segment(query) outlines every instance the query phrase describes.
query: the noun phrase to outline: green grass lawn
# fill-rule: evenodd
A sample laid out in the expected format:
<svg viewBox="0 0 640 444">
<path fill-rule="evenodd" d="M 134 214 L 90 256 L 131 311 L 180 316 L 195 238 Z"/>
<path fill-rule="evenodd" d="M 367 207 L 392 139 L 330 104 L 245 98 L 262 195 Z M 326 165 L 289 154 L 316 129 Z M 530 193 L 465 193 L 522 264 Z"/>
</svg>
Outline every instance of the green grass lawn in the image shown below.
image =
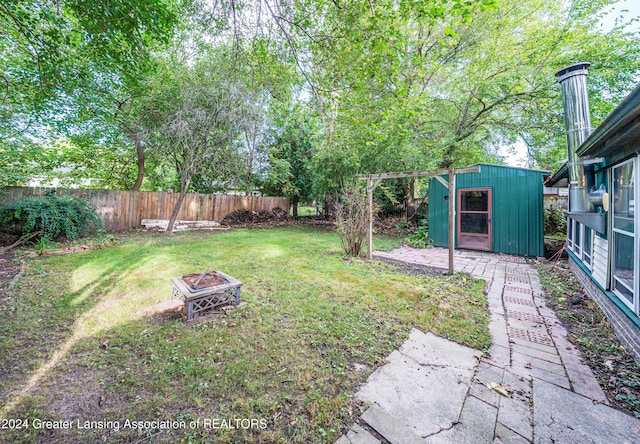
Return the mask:
<svg viewBox="0 0 640 444">
<path fill-rule="evenodd" d="M 118 245 L 70 255 L 51 256 L 28 261 L 25 274 L 0 313 L 0 418 L 29 420 L 29 428 L 0 431 L 0 442 L 289 442 L 306 443 L 335 441 L 359 413 L 351 397 L 382 359 L 405 340 L 412 326 L 482 350 L 489 346 L 487 302 L 482 292 L 484 282 L 460 274 L 449 277 L 410 276 L 382 263 L 343 259 L 337 234 L 299 227 L 186 233 L 171 236 L 160 234 L 127 235 Z M 208 270 L 220 270 L 242 281 L 242 306 L 224 318 L 186 324 L 175 316 L 149 315 L 149 308 L 170 298 L 170 277 Z M 59 422 L 45 425 L 37 420 L 73 421 L 68 430 L 47 430 L 36 426 L 65 426 Z"/>
<path fill-rule="evenodd" d="M 319 213 L 317 207 L 309 206 L 303 206 L 299 205 L 298 208 L 298 216 L 315 216 Z M 289 212 L 291 217 L 293 214 L 293 210 L 291 207 Z"/>
</svg>

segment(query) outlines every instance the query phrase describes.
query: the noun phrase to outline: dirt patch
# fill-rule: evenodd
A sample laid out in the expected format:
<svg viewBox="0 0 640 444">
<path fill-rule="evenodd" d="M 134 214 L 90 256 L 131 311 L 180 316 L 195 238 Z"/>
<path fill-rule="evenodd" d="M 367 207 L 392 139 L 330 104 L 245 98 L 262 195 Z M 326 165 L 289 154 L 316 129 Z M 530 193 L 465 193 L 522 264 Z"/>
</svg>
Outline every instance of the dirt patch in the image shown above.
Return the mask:
<svg viewBox="0 0 640 444">
<path fill-rule="evenodd" d="M 300 216 L 298 219 L 293 221 L 295 224 L 300 225 L 312 226 L 316 228 L 324 229 L 330 231 L 335 231 L 336 229 L 335 220 L 321 216 Z"/>
<path fill-rule="evenodd" d="M 378 235 L 393 237 L 402 237 L 415 232 L 416 228 L 415 224 L 406 222 L 404 218 L 400 217 L 387 217 L 385 218 L 376 218 L 373 225 L 374 233 Z M 336 227 L 333 219 L 320 216 L 302 216 L 293 222 L 296 224 L 313 226 L 319 228 L 324 228 L 330 230 L 335 231 Z"/>
<path fill-rule="evenodd" d="M 405 218 L 401 217 L 387 217 L 385 218 L 376 218 L 374 221 L 374 232 L 381 235 L 393 237 L 402 237 L 416 232 L 417 226 L 412 222 L 407 222 Z"/>
<path fill-rule="evenodd" d="M 566 239 L 560 239 L 545 237 L 544 240 L 545 254 L 545 258 L 550 259 L 556 259 L 557 255 L 561 255 L 564 259 L 568 256 L 565 250 Z"/>
<path fill-rule="evenodd" d="M 296 219 L 291 218 L 285 211 L 279 208 L 275 208 L 272 212 L 266 211 L 256 212 L 245 210 L 239 210 L 229 214 L 220 222 L 224 225 L 246 228 L 249 227 L 275 227 L 291 225 L 303 225 L 332 231 L 336 230 L 335 220 L 322 216 L 300 216 Z M 408 223 L 401 217 L 374 218 L 374 233 L 380 235 L 392 237 L 401 237 L 416 232 L 416 226 L 412 223 Z"/>
<path fill-rule="evenodd" d="M 612 406 L 620 409 L 640 418 L 640 369 L 629 352 L 621 345 L 608 320 L 594 301 L 590 299 L 568 268 L 567 260 L 561 260 L 556 263 L 552 262 L 536 263 L 546 293 L 545 298 L 549 307 L 553 309 L 568 332 L 568 339 L 582 352 L 586 364 L 590 367 Z"/>
<path fill-rule="evenodd" d="M 10 283 L 19 272 L 21 267 L 20 262 L 13 251 L 8 251 L 4 252 L 0 252 L 0 310 L 6 309 L 5 304 L 10 296 L 8 293 Z"/>
<path fill-rule="evenodd" d="M 101 371 L 76 365 L 68 365 L 63 374 L 56 378 L 48 381 L 44 385 L 54 393 L 48 409 L 52 416 L 59 416 L 75 422 L 87 418 L 95 417 L 97 413 L 106 411 L 116 403 L 108 396 L 105 385 L 100 383 Z"/>
</svg>

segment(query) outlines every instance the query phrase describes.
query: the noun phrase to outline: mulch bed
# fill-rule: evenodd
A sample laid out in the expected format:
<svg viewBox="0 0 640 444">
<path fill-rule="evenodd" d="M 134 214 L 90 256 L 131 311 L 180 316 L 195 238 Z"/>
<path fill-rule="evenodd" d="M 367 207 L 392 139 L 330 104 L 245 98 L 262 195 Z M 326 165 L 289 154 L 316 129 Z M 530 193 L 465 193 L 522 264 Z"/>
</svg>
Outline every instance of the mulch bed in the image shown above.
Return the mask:
<svg viewBox="0 0 640 444">
<path fill-rule="evenodd" d="M 640 418 L 640 368 L 631 355 L 621 344 L 606 317 L 594 301 L 589 298 L 583 288 L 570 271 L 566 259 L 556 262 L 538 262 L 536 265 L 540 273 L 546 293 L 545 298 L 548 306 L 553 309 L 568 332 L 568 339 L 582 352 L 586 364 L 590 367 L 612 406 Z"/>
</svg>

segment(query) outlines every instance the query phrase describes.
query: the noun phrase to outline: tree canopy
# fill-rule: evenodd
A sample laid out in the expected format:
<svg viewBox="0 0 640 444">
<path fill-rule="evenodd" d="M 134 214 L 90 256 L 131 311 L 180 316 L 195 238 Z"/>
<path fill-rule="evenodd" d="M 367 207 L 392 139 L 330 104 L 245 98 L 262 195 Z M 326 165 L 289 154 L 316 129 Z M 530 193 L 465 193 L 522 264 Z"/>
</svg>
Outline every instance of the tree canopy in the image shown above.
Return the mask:
<svg viewBox="0 0 640 444">
<path fill-rule="evenodd" d="M 303 200 L 322 197 L 359 174 L 468 165 L 480 161 L 501 162 L 500 149 L 518 142 L 527 145 L 530 167 L 557 168 L 565 156 L 560 90 L 553 73 L 574 62 L 591 61 L 589 85 L 594 127 L 640 80 L 639 34 L 623 22 L 608 31 L 598 26 L 612 0 L 559 2 L 548 0 L 384 0 L 380 2 L 320 0 L 255 0 L 247 2 L 221 2 L 162 0 L 92 2 L 79 0 L 10 0 L 0 4 L 0 80 L 4 86 L 0 102 L 0 151 L 6 160 L 0 168 L 2 184 L 18 183 L 37 175 L 100 179 L 99 186 L 128 189 L 163 189 L 177 187 L 198 190 L 234 187 L 252 192 L 255 186 Z M 193 133 L 189 144 L 169 122 L 196 122 L 185 109 L 211 111 L 211 101 L 233 103 L 233 115 L 220 133 L 213 131 L 203 146 L 213 146 L 213 135 L 225 161 L 203 162 L 207 155 L 183 150 L 198 137 Z M 406 201 L 411 204 L 416 186 L 413 182 L 401 182 Z M 195 171 L 184 163 L 189 156 L 200 157 L 200 165 Z"/>
</svg>

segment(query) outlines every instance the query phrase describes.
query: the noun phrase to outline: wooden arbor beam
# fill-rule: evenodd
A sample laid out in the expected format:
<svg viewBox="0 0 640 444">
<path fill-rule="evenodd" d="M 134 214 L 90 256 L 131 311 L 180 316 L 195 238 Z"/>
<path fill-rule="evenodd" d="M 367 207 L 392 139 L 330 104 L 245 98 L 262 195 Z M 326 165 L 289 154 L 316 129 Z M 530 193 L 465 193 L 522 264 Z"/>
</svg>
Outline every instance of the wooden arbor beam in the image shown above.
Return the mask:
<svg viewBox="0 0 640 444">
<path fill-rule="evenodd" d="M 372 194 L 376 187 L 385 179 L 394 179 L 420 177 L 433 177 L 440 178 L 440 176 L 448 174 L 449 178 L 448 186 L 449 196 L 449 231 L 448 235 L 449 259 L 449 274 L 453 274 L 454 270 L 455 228 L 456 202 L 456 182 L 455 178 L 456 174 L 480 173 L 480 166 L 472 166 L 470 167 L 452 169 L 442 169 L 407 172 L 398 172 L 377 174 L 363 175 L 357 176 L 358 180 L 367 180 L 367 197 L 369 209 L 368 248 L 368 259 L 372 259 L 373 240 L 372 242 L 373 221 Z M 447 182 L 443 179 L 439 180 L 444 186 Z"/>
</svg>

